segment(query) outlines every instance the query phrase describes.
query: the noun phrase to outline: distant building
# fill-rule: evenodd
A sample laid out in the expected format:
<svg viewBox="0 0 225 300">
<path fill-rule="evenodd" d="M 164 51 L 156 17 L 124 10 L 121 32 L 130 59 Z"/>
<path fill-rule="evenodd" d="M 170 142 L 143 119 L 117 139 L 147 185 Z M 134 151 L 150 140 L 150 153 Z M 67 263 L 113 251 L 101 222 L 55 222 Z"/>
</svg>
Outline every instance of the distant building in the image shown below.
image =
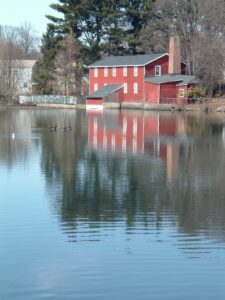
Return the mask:
<svg viewBox="0 0 225 300">
<path fill-rule="evenodd" d="M 32 69 L 36 62 L 36 60 L 15 60 L 13 66 L 13 70 L 15 81 L 16 92 L 18 95 L 31 94 L 32 92 Z"/>
<path fill-rule="evenodd" d="M 160 53 L 144 55 L 122 56 L 115 56 L 107 57 L 90 65 L 89 70 L 90 81 L 89 94 L 85 103 L 89 106 L 99 106 L 103 105 L 105 101 L 110 102 L 145 102 L 154 104 L 169 103 L 186 103 L 188 98 L 188 89 L 199 82 L 194 76 L 186 75 L 186 64 L 181 62 L 180 51 L 180 44 L 179 37 L 172 37 L 170 40 L 169 53 Z"/>
</svg>

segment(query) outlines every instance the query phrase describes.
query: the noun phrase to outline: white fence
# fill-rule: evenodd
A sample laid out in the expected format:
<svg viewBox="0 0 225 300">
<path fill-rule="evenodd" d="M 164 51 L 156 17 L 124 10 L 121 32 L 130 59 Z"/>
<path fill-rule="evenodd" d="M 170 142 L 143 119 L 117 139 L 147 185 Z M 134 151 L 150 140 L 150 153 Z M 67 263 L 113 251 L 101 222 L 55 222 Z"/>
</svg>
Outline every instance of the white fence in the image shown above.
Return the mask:
<svg viewBox="0 0 225 300">
<path fill-rule="evenodd" d="M 19 103 L 22 104 L 57 104 L 72 105 L 76 104 L 78 100 L 78 97 L 72 96 L 68 96 L 50 95 L 39 95 L 37 96 L 20 96 L 19 99 Z"/>
</svg>

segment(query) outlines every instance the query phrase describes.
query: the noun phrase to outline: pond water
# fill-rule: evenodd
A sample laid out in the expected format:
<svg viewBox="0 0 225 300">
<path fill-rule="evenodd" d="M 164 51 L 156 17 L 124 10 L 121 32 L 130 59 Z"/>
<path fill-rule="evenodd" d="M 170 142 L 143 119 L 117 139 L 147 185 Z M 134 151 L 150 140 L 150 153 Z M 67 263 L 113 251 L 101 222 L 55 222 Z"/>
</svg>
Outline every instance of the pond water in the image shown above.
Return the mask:
<svg viewBox="0 0 225 300">
<path fill-rule="evenodd" d="M 63 299 L 172 299 L 224 299 L 225 294 L 225 115 L 139 112 L 131 111 L 108 111 L 103 114 L 69 110 L 14 109 L 0 111 L 0 300 Z"/>
</svg>

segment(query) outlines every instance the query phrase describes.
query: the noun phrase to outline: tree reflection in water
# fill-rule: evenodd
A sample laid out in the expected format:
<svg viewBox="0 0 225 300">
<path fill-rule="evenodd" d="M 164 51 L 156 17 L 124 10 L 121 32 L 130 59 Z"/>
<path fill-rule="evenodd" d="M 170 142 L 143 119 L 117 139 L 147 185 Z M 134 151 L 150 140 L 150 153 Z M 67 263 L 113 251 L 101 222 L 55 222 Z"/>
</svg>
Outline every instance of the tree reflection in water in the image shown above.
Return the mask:
<svg viewBox="0 0 225 300">
<path fill-rule="evenodd" d="M 60 190 L 53 202 L 55 212 L 60 218 L 63 225 L 67 224 L 70 228 L 76 228 L 76 224 L 82 219 L 88 220 L 90 226 L 100 226 L 106 222 L 116 222 L 120 220 L 126 220 L 127 228 L 132 227 L 141 222 L 148 228 L 159 227 L 163 219 L 171 220 L 171 225 L 177 227 L 179 231 L 188 234 L 194 234 L 203 233 L 215 236 L 214 228 L 217 236 L 223 237 L 225 213 L 224 194 L 225 190 L 223 181 L 224 175 L 224 145 L 222 137 L 223 120 L 212 120 L 206 116 L 199 116 L 184 114 L 172 114 L 132 112 L 107 112 L 102 115 L 90 114 L 77 114 L 75 122 L 73 135 L 53 136 L 46 135 L 43 142 L 42 166 L 49 184 L 49 188 Z"/>
<path fill-rule="evenodd" d="M 125 222 L 127 230 L 141 224 L 147 229 L 157 228 L 160 230 L 162 222 L 167 222 L 181 233 L 192 235 L 206 235 L 224 240 L 225 208 L 224 196 L 225 192 L 224 178 L 225 174 L 224 137 L 223 133 L 225 121 L 223 117 L 215 118 L 211 115 L 198 115 L 178 113 L 161 113 L 120 111 L 106 112 L 102 114 L 91 114 L 80 111 L 71 111 L 39 110 L 0 111 L 0 132 L 2 139 L 12 131 L 23 133 L 23 138 L 8 141 L 0 144 L 0 161 L 10 167 L 20 157 L 26 162 L 34 147 L 39 147 L 41 152 L 41 166 L 46 182 L 51 201 L 51 209 L 58 219 L 64 231 L 75 231 L 81 220 L 86 220 L 90 227 L 97 228 L 118 222 Z M 58 130 L 50 133 L 47 128 L 56 123 Z M 65 126 L 71 126 L 71 131 L 66 132 L 59 129 Z"/>
</svg>

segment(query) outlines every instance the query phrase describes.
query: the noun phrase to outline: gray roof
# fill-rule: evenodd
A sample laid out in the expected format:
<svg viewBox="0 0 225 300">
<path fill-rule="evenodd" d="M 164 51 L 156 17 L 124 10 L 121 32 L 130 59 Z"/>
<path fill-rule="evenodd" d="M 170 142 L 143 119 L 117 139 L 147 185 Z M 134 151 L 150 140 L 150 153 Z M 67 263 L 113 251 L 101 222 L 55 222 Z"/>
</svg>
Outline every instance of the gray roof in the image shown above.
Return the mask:
<svg viewBox="0 0 225 300">
<path fill-rule="evenodd" d="M 104 98 L 110 95 L 114 92 L 118 90 L 120 88 L 124 86 L 121 84 L 109 84 L 111 85 L 107 85 L 93 93 L 87 96 L 87 100 L 89 98 L 95 99 Z"/>
<path fill-rule="evenodd" d="M 101 67 L 120 66 L 143 66 L 157 59 L 166 55 L 168 55 L 168 53 L 158 53 L 156 54 L 139 55 L 123 56 L 110 56 L 96 62 L 88 66 L 89 68 L 96 67 Z"/>
<path fill-rule="evenodd" d="M 160 84 L 167 83 L 177 82 L 176 86 L 188 85 L 192 84 L 199 83 L 199 82 L 195 76 L 191 75 L 172 75 L 166 74 L 168 75 L 156 76 L 146 76 L 144 81 L 156 84 Z"/>
</svg>

